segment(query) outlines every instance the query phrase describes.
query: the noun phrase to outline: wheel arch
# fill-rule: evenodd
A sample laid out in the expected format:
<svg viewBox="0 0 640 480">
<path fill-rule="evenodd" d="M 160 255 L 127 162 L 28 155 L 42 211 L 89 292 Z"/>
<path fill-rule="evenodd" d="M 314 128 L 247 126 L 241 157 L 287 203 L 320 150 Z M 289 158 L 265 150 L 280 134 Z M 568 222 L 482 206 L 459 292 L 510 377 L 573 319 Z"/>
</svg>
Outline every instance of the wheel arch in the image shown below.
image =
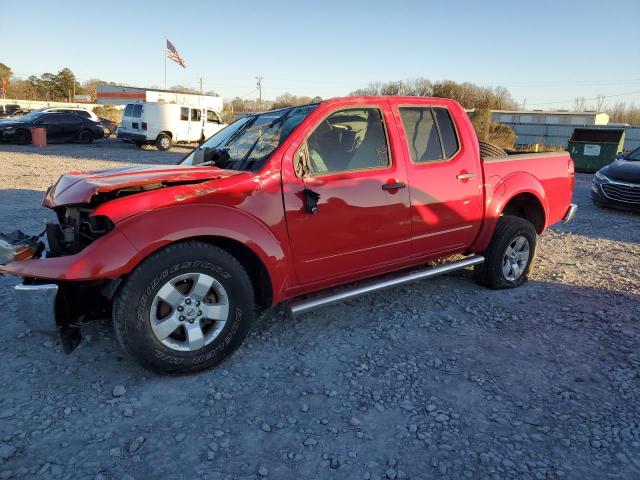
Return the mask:
<svg viewBox="0 0 640 480">
<path fill-rule="evenodd" d="M 542 234 L 548 226 L 548 203 L 546 193 L 539 180 L 529 173 L 523 172 L 516 172 L 496 182 L 491 191 L 487 193 L 483 226 L 470 251 L 483 251 L 489 245 L 499 218 L 504 215 L 514 215 L 530 221 L 534 226 L 538 234 Z"/>
<path fill-rule="evenodd" d="M 185 205 L 180 207 L 160 209 L 125 220 L 117 227 L 138 251 L 136 258 L 131 258 L 123 270 L 125 275 L 131 272 L 146 258 L 153 253 L 172 244 L 192 240 L 197 240 L 220 247 L 235 257 L 247 270 L 252 280 L 258 306 L 267 307 L 280 301 L 289 278 L 287 260 L 281 243 L 265 225 L 247 213 L 227 207 L 207 205 Z M 210 218 L 216 218 L 216 222 L 212 224 Z"/>
</svg>

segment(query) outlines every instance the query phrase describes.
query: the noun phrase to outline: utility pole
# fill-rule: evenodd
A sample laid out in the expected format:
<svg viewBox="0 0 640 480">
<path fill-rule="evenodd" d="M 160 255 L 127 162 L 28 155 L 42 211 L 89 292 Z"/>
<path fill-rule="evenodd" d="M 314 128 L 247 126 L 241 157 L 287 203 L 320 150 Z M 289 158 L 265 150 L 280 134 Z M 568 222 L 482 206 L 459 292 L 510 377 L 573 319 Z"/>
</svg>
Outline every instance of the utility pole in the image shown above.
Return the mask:
<svg viewBox="0 0 640 480">
<path fill-rule="evenodd" d="M 526 108 L 526 98 L 524 98 L 522 105 L 522 110 L 525 110 Z"/>
<path fill-rule="evenodd" d="M 255 77 L 257 81 L 257 86 L 259 94 L 259 98 L 258 105 L 260 109 L 262 105 L 262 81 L 264 77 L 262 76 L 258 76 L 256 77 Z"/>
<path fill-rule="evenodd" d="M 201 76 L 199 81 L 200 89 L 200 93 L 202 96 L 203 92 L 203 81 Z"/>
</svg>

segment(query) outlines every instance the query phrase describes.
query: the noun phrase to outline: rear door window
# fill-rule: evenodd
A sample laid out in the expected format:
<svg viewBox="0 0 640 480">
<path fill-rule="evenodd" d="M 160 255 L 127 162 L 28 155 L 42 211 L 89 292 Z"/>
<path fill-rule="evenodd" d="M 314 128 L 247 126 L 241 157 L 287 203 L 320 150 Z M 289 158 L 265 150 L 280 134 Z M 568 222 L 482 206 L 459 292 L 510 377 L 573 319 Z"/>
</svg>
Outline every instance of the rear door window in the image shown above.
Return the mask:
<svg viewBox="0 0 640 480">
<path fill-rule="evenodd" d="M 200 109 L 191 109 L 191 120 L 194 121 L 200 121 L 201 119 L 201 115 L 202 113 Z"/>
<path fill-rule="evenodd" d="M 183 107 L 181 107 L 180 112 L 180 120 L 183 121 L 188 121 L 189 119 L 189 108 Z"/>
<path fill-rule="evenodd" d="M 445 158 L 450 158 L 459 150 L 459 145 L 455 127 L 448 110 L 445 108 L 434 108 L 433 111 L 434 112 L 444 152 Z"/>
<path fill-rule="evenodd" d="M 136 118 L 140 118 L 142 113 L 143 106 L 141 104 L 137 104 L 133 106 L 133 108 L 132 117 Z"/>
<path fill-rule="evenodd" d="M 123 115 L 126 117 L 130 117 L 132 113 L 133 109 L 133 104 L 127 104 L 125 108 L 124 113 Z"/>
<path fill-rule="evenodd" d="M 419 163 L 438 161 L 443 159 L 443 154 L 442 147 L 438 130 L 431 108 L 427 107 L 401 107 L 400 112 L 411 157 L 412 162 Z"/>
</svg>

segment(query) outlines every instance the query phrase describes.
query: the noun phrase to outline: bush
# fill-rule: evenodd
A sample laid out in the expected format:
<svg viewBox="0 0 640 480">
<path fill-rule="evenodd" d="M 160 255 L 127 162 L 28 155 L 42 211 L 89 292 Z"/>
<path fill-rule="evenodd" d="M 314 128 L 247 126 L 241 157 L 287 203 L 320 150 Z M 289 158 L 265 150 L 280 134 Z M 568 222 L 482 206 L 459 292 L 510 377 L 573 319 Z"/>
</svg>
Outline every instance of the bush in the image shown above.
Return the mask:
<svg viewBox="0 0 640 480">
<path fill-rule="evenodd" d="M 485 108 L 481 108 L 474 111 L 471 115 L 471 120 L 479 140 L 485 141 L 496 145 L 505 149 L 512 149 L 516 139 L 516 134 L 511 128 L 505 125 L 493 123 L 491 111 Z"/>
</svg>

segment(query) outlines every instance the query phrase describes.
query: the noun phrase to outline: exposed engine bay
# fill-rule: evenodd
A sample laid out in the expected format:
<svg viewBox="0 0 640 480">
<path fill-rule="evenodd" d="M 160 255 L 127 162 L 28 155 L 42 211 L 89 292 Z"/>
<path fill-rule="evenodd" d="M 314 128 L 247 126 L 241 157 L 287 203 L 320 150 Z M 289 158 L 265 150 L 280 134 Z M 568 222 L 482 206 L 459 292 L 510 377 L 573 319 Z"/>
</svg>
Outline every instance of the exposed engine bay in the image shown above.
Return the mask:
<svg viewBox="0 0 640 480">
<path fill-rule="evenodd" d="M 56 257 L 78 253 L 95 240 L 109 232 L 113 228 L 113 224 L 107 217 L 101 216 L 90 216 L 92 208 L 84 206 L 72 206 L 70 207 L 59 207 L 55 209 L 60 224 L 50 223 L 46 223 L 46 236 L 49 248 L 46 253 L 46 257 Z"/>
</svg>

